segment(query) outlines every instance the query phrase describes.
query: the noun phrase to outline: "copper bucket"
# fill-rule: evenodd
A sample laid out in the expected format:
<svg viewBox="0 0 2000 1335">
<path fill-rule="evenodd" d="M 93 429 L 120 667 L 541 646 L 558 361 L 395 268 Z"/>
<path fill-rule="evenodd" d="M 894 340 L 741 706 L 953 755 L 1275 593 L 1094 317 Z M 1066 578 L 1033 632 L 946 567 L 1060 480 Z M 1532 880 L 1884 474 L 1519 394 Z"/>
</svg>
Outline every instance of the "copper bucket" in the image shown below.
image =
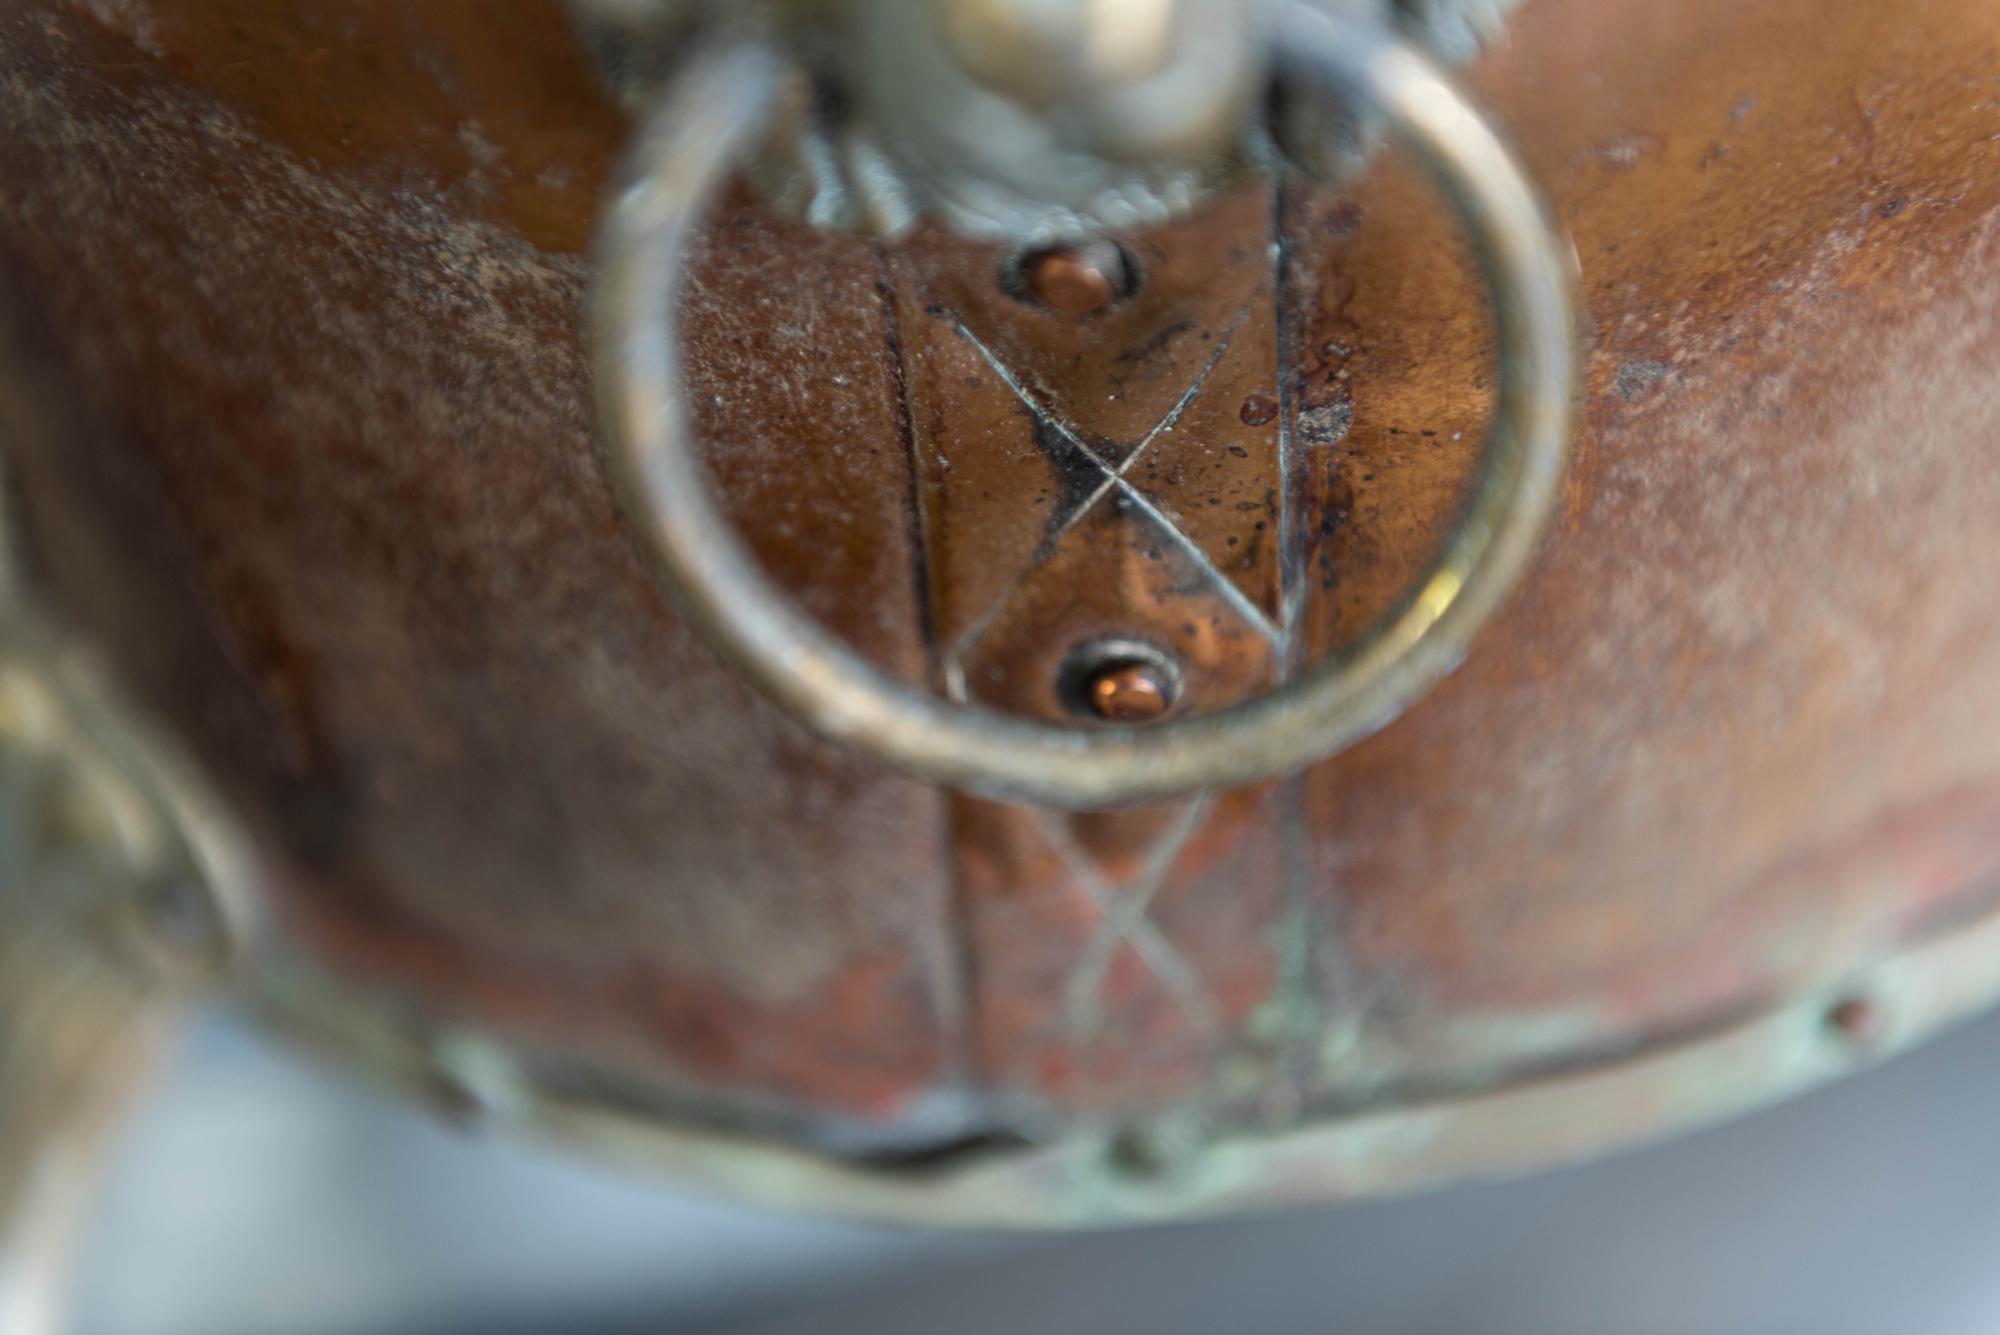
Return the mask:
<svg viewBox="0 0 2000 1335">
<path fill-rule="evenodd" d="M 0 440 L 10 541 L 0 745 L 17 780 L 6 911 L 40 964 L 7 966 L 24 996 L 71 968 L 118 1033 L 191 988 L 217 989 L 422 1098 L 766 1198 L 920 1221 L 1063 1225 L 1354 1197 L 1562 1161 L 1746 1109 L 1868 1062 L 1987 1004 L 2000 989 L 2000 524 L 2000 11 L 1989 2 L 1528 0 L 1482 59 L 1447 78 L 1402 36 L 1281 5 L 1258 49 L 1293 95 L 1334 92 L 1400 130 L 1406 148 L 1345 179 L 1314 179 L 1277 148 L 1127 226 L 1041 232 L 932 211 L 857 233 L 734 173 L 800 105 L 797 54 L 768 31 L 675 32 L 634 116 L 555 1 L 17 0 L 0 28 Z M 9 1044 L 63 1070 L 62 1046 L 21 1025 Z"/>
</svg>

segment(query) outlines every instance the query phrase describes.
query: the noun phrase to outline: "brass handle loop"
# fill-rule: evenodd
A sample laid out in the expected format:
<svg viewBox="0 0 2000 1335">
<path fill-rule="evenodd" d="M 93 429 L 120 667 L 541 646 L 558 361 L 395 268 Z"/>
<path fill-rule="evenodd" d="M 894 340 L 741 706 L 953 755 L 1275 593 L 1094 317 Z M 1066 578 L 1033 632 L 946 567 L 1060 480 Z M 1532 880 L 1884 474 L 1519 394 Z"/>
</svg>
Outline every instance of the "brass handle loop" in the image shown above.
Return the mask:
<svg viewBox="0 0 2000 1335">
<path fill-rule="evenodd" d="M 600 407 L 614 481 L 653 571 L 689 619 L 762 690 L 818 733 L 888 765 L 941 785 L 1060 808 L 1103 808 L 1252 783 L 1299 770 L 1379 730 L 1456 666 L 1522 576 L 1555 505 L 1569 437 L 1575 350 L 1568 253 L 1537 192 L 1499 136 L 1427 58 L 1387 34 L 1295 1 L 1275 7 L 1274 35 L 1279 78 L 1326 86 L 1384 113 L 1438 181 L 1470 230 L 1492 291 L 1501 357 L 1497 409 L 1480 477 L 1462 518 L 1420 583 L 1357 643 L 1262 697 L 1213 713 L 1143 728 L 1068 728 L 942 700 L 890 678 L 807 619 L 762 572 L 713 503 L 687 427 L 675 320 L 685 258 L 709 200 L 762 131 L 786 72 L 780 57 L 762 45 L 740 44 L 713 60 L 690 62 L 644 123 L 603 226 L 595 310 Z"/>
</svg>

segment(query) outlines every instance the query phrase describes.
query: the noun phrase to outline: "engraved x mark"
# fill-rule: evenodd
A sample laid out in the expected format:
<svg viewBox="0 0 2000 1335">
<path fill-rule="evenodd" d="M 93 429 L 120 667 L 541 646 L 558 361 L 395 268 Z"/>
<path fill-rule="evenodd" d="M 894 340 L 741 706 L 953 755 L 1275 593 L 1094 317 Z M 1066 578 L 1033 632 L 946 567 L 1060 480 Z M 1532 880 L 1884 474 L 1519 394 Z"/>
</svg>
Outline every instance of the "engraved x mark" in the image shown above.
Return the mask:
<svg viewBox="0 0 2000 1335">
<path fill-rule="evenodd" d="M 1207 583 L 1244 621 L 1274 645 L 1282 645 L 1282 631 L 1213 561 L 1202 547 L 1126 476 L 1163 436 L 1173 431 L 1189 407 L 1198 399 L 1252 306 L 1247 303 L 1233 318 L 1195 379 L 1160 421 L 1146 433 L 1121 462 L 1113 464 L 1084 441 L 1079 432 L 1045 405 L 955 313 L 951 316 L 957 333 L 974 349 L 1030 413 L 1037 423 L 1055 432 L 1067 446 L 1102 475 L 1096 487 L 1057 516 L 1050 536 L 1027 567 L 1017 574 L 993 606 L 974 622 L 947 654 L 947 684 L 953 698 L 964 699 L 962 662 L 1019 590 L 1028 572 L 1041 563 L 1061 538 L 1069 533 L 1109 496 L 1115 495 L 1152 523 L 1170 541 L 1181 550 Z"/>
<path fill-rule="evenodd" d="M 1136 877 L 1122 885 L 1113 885 L 1093 858 L 1077 842 L 1067 824 L 1048 811 L 1037 812 L 1047 839 L 1064 863 L 1069 874 L 1100 914 L 1099 928 L 1070 977 L 1066 998 L 1068 1023 L 1080 1036 L 1099 1028 L 1102 1022 L 1102 992 L 1112 962 L 1120 946 L 1129 945 L 1176 999 L 1197 1027 L 1212 1032 L 1221 1026 L 1216 1003 L 1194 970 L 1147 915 L 1177 861 L 1206 819 L 1212 806 L 1213 796 L 1205 794 L 1190 800 L 1179 816 L 1150 849 Z"/>
</svg>

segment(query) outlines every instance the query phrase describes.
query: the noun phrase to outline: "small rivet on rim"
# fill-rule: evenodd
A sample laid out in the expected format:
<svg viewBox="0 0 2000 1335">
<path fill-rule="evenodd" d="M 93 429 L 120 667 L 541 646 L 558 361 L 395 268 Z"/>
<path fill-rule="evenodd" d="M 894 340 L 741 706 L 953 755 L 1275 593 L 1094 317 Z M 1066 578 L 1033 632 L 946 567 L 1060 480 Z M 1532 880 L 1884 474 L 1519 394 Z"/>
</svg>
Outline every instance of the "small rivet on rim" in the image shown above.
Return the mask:
<svg viewBox="0 0 2000 1335">
<path fill-rule="evenodd" d="M 1883 1030 L 1883 1018 L 1879 1008 L 1872 999 L 1858 994 L 1841 999 L 1828 1010 L 1826 1020 L 1828 1028 L 1841 1039 L 1858 1046 L 1866 1046 L 1880 1038 Z"/>
<path fill-rule="evenodd" d="M 522 1077 L 511 1056 L 500 1047 L 470 1035 L 453 1034 L 436 1037 L 432 1045 L 428 1084 L 433 1106 L 451 1121 L 468 1126 L 491 1122 L 518 1121 L 524 1114 L 528 1096 Z"/>
<path fill-rule="evenodd" d="M 1026 296 L 1042 306 L 1065 314 L 1081 316 L 1097 313 L 1129 293 L 1132 286 L 1132 267 L 1119 246 L 1106 240 L 1094 240 L 1032 253 L 1020 263 L 1020 284 Z"/>
</svg>

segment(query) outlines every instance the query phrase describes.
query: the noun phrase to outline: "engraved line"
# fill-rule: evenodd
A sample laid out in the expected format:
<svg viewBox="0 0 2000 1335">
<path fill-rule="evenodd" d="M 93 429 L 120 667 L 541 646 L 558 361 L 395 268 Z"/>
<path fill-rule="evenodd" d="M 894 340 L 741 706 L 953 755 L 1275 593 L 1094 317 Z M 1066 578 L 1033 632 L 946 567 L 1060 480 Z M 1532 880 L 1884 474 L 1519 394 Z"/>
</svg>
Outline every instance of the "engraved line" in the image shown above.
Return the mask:
<svg viewBox="0 0 2000 1335">
<path fill-rule="evenodd" d="M 923 455 L 915 430 L 897 302 L 888 255 L 878 246 L 876 288 L 882 306 L 884 332 L 892 379 L 896 425 L 908 464 L 909 537 L 913 545 L 913 570 L 920 635 L 930 671 L 939 672 L 942 647 L 937 631 L 930 566 L 930 545 L 934 524 L 928 502 Z"/>
<path fill-rule="evenodd" d="M 1301 1097 L 1308 1087 L 1316 1012 L 1312 988 L 1315 956 L 1305 778 L 1296 774 L 1285 779 L 1278 797 L 1284 904 L 1279 923 L 1277 999 L 1280 1063 Z M 1305 592 L 1303 532 L 1292 511 L 1300 499 L 1294 492 L 1299 461 L 1293 416 L 1297 409 L 1295 368 L 1299 342 L 1293 296 L 1293 254 L 1286 228 L 1289 195 L 1282 176 L 1273 181 L 1271 210 L 1274 305 L 1279 372 L 1281 505 L 1279 538 L 1281 595 L 1286 640 L 1278 669 L 1280 680 L 1288 679 L 1298 666 Z"/>
<path fill-rule="evenodd" d="M 1121 888 L 1110 885 L 1095 862 L 1052 812 L 1036 811 L 1037 820 L 1077 885 L 1101 914 L 1099 929 L 1068 984 L 1068 1019 L 1079 1039 L 1102 1027 L 1101 987 L 1119 943 L 1129 944 L 1200 1028 L 1211 1031 L 1221 1027 L 1218 1012 L 1202 978 L 1147 916 L 1153 901 L 1212 807 L 1212 795 L 1204 794 L 1190 800 L 1181 815 L 1148 852 L 1140 874 Z"/>
<path fill-rule="evenodd" d="M 1235 336 L 1254 305 L 1254 301 L 1244 304 L 1226 327 L 1209 359 L 1188 389 L 1162 420 L 1144 436 L 1135 448 L 1135 453 L 1119 466 L 1121 473 L 1127 470 L 1140 454 L 1152 446 L 1159 436 L 1175 428 L 1186 411 L 1196 401 L 1231 345 Z"/>
<path fill-rule="evenodd" d="M 1285 639 L 1283 660 L 1278 667 L 1280 681 L 1287 679 L 1295 667 L 1297 622 L 1303 609 L 1304 551 L 1301 529 L 1294 512 L 1298 465 L 1293 415 L 1296 404 L 1295 368 L 1298 351 L 1297 331 L 1291 325 L 1297 314 L 1291 299 L 1291 247 L 1285 231 L 1286 190 L 1282 176 L 1273 182 L 1271 255 L 1279 409 L 1277 450 L 1279 462 L 1279 572 L 1281 618 Z"/>
<path fill-rule="evenodd" d="M 973 913 L 956 846 L 958 798 L 951 793 L 935 792 L 944 875 L 939 956 L 931 965 L 931 986 L 935 989 L 938 1026 L 947 1033 L 957 1033 L 959 1041 L 950 1047 L 956 1076 L 974 1086 L 983 1082 L 978 1015 L 978 961 L 974 946 Z M 955 680 L 962 692 L 963 674 L 945 650 L 938 633 L 930 550 L 933 527 L 923 456 L 914 423 L 898 306 L 889 254 L 878 245 L 876 287 L 882 308 L 886 349 L 893 380 L 896 419 L 909 470 L 910 539 L 913 549 L 911 576 L 915 584 L 919 632 L 929 672 L 950 692 Z"/>
<path fill-rule="evenodd" d="M 1115 488 L 1117 479 L 1126 477 L 1162 435 L 1174 429 L 1185 412 L 1198 398 L 1228 349 L 1238 329 L 1253 307 L 1247 302 L 1231 320 L 1208 361 L 1194 381 L 1168 412 L 1139 442 L 1116 467 L 1114 476 L 1106 479 L 1059 524 L 1050 545 L 1068 535 Z"/>
<path fill-rule="evenodd" d="M 953 311 L 952 318 L 955 329 L 981 356 L 1005 384 L 1038 420 L 1050 425 L 1089 462 L 1109 477 L 1117 477 L 1117 470 L 1081 438 L 1080 434 L 1041 402 L 976 334 L 975 335 Z"/>
<path fill-rule="evenodd" d="M 1100 873 L 1096 883 L 1116 894 L 1111 912 L 1107 914 L 1085 958 L 1096 962 L 1099 974 L 1108 967 L 1119 943 L 1142 926 L 1157 933 L 1147 916 L 1152 904 L 1187 845 L 1213 808 L 1213 795 L 1204 793 L 1190 799 L 1179 818 L 1153 842 L 1146 854 L 1139 874 L 1122 887 L 1107 887 Z"/>
<path fill-rule="evenodd" d="M 1120 491 L 1135 507 L 1159 524 L 1191 560 L 1220 597 L 1251 627 L 1276 646 L 1280 644 L 1279 628 L 1213 561 L 1204 549 L 1180 528 L 1147 496 L 1134 487 L 1068 424 L 1049 410 L 954 313 L 953 325 L 1037 419 L 1050 425 L 1089 462 L 1105 474 L 1110 486 Z M 962 657 L 992 623 L 991 616 L 955 644 L 954 654 Z"/>
<path fill-rule="evenodd" d="M 1282 634 L 1279 628 L 1250 597 L 1213 563 L 1199 544 L 1180 529 L 1148 498 L 1121 478 L 1117 486 L 1135 506 L 1163 527 L 1170 539 L 1180 546 L 1201 571 L 1214 585 L 1216 591 L 1250 627 L 1259 633 L 1276 649 L 1282 647 Z"/>
</svg>

